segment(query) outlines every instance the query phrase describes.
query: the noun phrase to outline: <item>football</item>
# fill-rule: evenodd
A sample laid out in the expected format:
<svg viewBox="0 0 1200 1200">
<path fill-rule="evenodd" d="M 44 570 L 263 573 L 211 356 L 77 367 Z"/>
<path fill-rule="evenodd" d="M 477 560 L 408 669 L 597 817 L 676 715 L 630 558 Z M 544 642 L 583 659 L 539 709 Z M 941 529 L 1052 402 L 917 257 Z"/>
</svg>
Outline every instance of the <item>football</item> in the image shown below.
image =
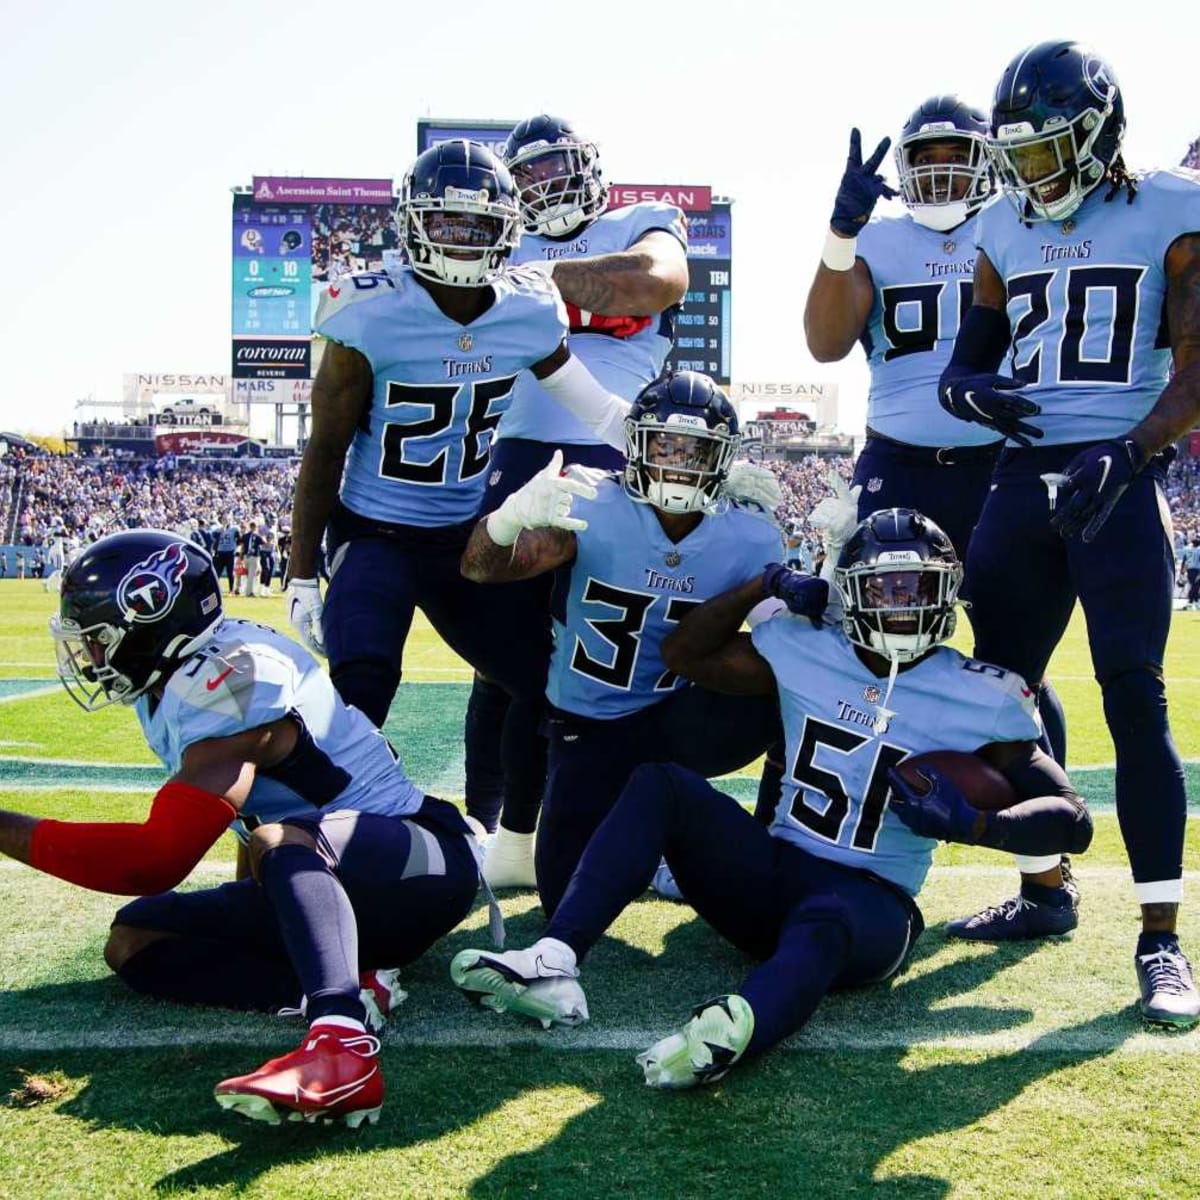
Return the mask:
<svg viewBox="0 0 1200 1200">
<path fill-rule="evenodd" d="M 905 759 L 896 768 L 900 775 L 912 786 L 922 792 L 927 790 L 927 783 L 920 775 L 921 767 L 927 765 L 937 768 L 952 781 L 975 808 L 985 811 L 996 811 L 1010 807 L 1019 801 L 1020 797 L 1008 779 L 997 769 L 976 754 L 954 751 L 932 751 Z"/>
</svg>

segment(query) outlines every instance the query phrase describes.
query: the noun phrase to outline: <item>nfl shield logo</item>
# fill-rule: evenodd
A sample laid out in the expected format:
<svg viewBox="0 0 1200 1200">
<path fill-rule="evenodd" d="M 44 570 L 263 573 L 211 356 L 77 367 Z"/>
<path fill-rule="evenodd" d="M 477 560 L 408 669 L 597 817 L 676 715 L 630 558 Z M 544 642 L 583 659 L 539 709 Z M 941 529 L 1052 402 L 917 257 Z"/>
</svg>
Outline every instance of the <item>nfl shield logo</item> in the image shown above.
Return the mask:
<svg viewBox="0 0 1200 1200">
<path fill-rule="evenodd" d="M 461 351 L 466 353 L 471 351 L 473 344 L 473 338 L 472 334 L 468 332 L 463 332 L 458 339 L 458 345 Z"/>
<path fill-rule="evenodd" d="M 864 688 L 863 695 L 863 699 L 868 703 L 874 704 L 878 703 L 881 693 L 879 687 L 873 685 L 869 685 Z"/>
<path fill-rule="evenodd" d="M 867 483 L 866 488 L 869 493 L 876 493 L 880 491 L 883 485 L 883 480 L 879 477 L 872 477 Z"/>
<path fill-rule="evenodd" d="M 666 566 L 673 568 L 678 566 L 682 562 L 682 557 L 677 551 L 673 550 L 666 554 L 665 559 Z"/>
<path fill-rule="evenodd" d="M 956 243 L 952 240 L 947 240 L 943 245 L 944 254 L 951 255 L 956 251 Z"/>
</svg>

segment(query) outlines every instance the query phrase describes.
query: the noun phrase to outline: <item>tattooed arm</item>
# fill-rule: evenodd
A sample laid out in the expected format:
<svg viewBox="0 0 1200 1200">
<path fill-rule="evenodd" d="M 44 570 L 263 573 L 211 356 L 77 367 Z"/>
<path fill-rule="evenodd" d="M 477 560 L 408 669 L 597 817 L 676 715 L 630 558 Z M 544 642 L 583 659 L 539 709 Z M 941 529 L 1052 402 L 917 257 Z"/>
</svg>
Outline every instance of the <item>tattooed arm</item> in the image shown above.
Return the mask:
<svg viewBox="0 0 1200 1200">
<path fill-rule="evenodd" d="M 1149 457 L 1193 428 L 1200 419 L 1200 233 L 1181 236 L 1169 248 L 1165 261 L 1167 281 L 1166 314 L 1175 369 L 1175 374 L 1147 416 L 1128 434 Z"/>
<path fill-rule="evenodd" d="M 512 545 L 502 546 L 493 541 L 487 530 L 487 519 L 483 518 L 476 525 L 465 549 L 460 565 L 461 574 L 471 581 L 493 583 L 511 582 L 533 577 L 554 569 L 572 560 L 576 552 L 576 539 L 574 531 L 557 528 L 524 529 Z"/>
<path fill-rule="evenodd" d="M 685 250 L 676 237 L 664 230 L 652 230 L 625 251 L 555 262 L 554 279 L 565 301 L 590 314 L 645 316 L 659 313 L 682 301 L 688 285 L 688 268 Z"/>
</svg>

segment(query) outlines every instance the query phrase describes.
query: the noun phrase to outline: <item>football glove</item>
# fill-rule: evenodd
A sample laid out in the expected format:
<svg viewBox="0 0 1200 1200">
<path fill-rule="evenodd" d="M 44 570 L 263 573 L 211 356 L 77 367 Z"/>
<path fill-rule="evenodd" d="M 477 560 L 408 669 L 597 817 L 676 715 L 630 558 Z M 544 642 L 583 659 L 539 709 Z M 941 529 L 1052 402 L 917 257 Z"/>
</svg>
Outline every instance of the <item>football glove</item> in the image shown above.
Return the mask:
<svg viewBox="0 0 1200 1200">
<path fill-rule="evenodd" d="M 782 490 L 776 476 L 769 468 L 746 461 L 740 461 L 733 464 L 728 473 L 724 486 L 724 493 L 734 501 L 756 505 L 772 514 L 782 501 Z"/>
<path fill-rule="evenodd" d="M 930 786 L 924 794 L 913 788 L 895 768 L 888 771 L 890 787 L 889 806 L 905 826 L 915 834 L 931 839 L 970 844 L 976 843 L 975 828 L 978 810 L 970 804 L 956 785 L 942 772 L 932 766 L 921 766 L 920 775 L 929 781 Z"/>
<path fill-rule="evenodd" d="M 941 406 L 958 419 L 984 425 L 1025 446 L 1042 437 L 1043 431 L 1023 419 L 1040 413 L 1040 406 L 1019 393 L 1022 383 L 1010 377 L 989 372 L 956 372 L 956 368 L 948 367 L 941 377 L 938 392 Z"/>
<path fill-rule="evenodd" d="M 322 656 L 327 655 L 322 626 L 323 606 L 318 579 L 293 579 L 288 582 L 286 591 L 288 618 L 303 645 L 314 653 Z"/>
<path fill-rule="evenodd" d="M 835 470 L 831 470 L 826 482 L 834 494 L 821 500 L 814 508 L 809 517 L 809 525 L 821 532 L 828 557 L 834 558 L 852 534 L 859 523 L 858 512 L 858 502 L 862 489 L 862 484 L 853 487 Z"/>
<path fill-rule="evenodd" d="M 845 170 L 839 186 L 830 223 L 833 230 L 847 237 L 856 237 L 870 217 L 880 196 L 892 198 L 898 194 L 877 171 L 891 143 L 890 138 L 884 137 L 869 158 L 863 162 L 860 130 L 856 128 L 851 130 L 849 152 Z"/>
<path fill-rule="evenodd" d="M 783 601 L 791 613 L 807 617 L 815 627 L 820 628 L 829 597 L 829 585 L 824 579 L 802 573 L 782 564 L 774 563 L 766 566 L 762 579 L 762 588 L 765 596 L 777 598 Z"/>
<path fill-rule="evenodd" d="M 1145 453 L 1134 440 L 1128 438 L 1098 443 L 1078 453 L 1064 469 L 1065 480 L 1059 485 L 1055 515 L 1051 520 L 1052 527 L 1066 540 L 1080 533 L 1085 544 L 1093 541 L 1122 495 L 1146 463 Z"/>
<path fill-rule="evenodd" d="M 593 483 L 581 473 L 563 473 L 563 451 L 556 449 L 549 463 L 518 490 L 507 497 L 500 507 L 488 516 L 486 527 L 489 536 L 497 546 L 512 546 L 523 530 L 549 527 L 575 531 L 587 529 L 587 521 L 569 515 L 574 496 L 594 499 L 598 492 Z"/>
</svg>

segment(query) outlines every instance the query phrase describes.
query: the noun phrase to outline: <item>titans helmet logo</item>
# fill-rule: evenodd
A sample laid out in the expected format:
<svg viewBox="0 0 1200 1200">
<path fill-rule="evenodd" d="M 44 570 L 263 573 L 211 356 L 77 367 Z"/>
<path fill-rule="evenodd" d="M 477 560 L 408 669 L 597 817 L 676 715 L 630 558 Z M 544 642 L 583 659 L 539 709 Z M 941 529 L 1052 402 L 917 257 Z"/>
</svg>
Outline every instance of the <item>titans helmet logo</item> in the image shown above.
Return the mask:
<svg viewBox="0 0 1200 1200">
<path fill-rule="evenodd" d="M 188 565 L 186 552 L 182 544 L 174 543 L 137 564 L 122 578 L 116 590 L 116 601 L 125 618 L 136 623 L 150 623 L 160 620 L 169 613 L 182 591 L 181 582 Z"/>
</svg>

